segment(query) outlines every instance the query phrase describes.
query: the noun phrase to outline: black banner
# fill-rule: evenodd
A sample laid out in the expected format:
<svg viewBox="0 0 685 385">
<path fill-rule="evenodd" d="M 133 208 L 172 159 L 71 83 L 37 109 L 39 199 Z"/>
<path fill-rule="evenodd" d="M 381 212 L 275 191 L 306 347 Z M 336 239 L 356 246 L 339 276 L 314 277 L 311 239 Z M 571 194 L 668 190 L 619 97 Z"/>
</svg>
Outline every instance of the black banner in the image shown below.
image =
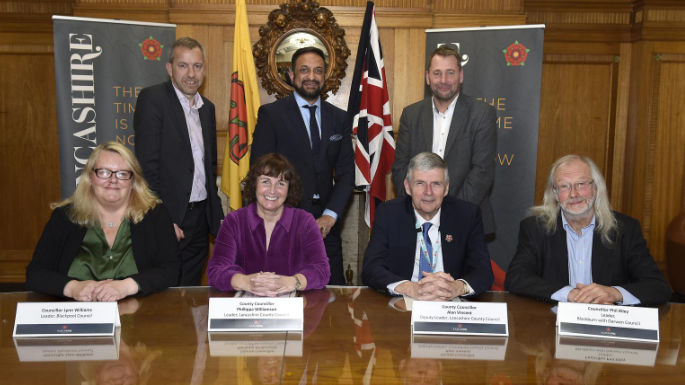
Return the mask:
<svg viewBox="0 0 685 385">
<path fill-rule="evenodd" d="M 462 93 L 494 105 L 498 119 L 498 145 L 496 159 L 496 174 L 491 194 L 496 226 L 495 240 L 488 243 L 490 256 L 502 269 L 506 270 L 516 250 L 519 222 L 524 219 L 526 210 L 534 205 L 542 63 L 543 54 L 544 26 L 538 25 L 493 27 L 457 29 L 427 30 L 426 57 L 440 45 L 447 44 L 457 48 L 461 55 L 464 78 Z M 426 87 L 426 97 L 431 95 L 430 88 Z"/>
<path fill-rule="evenodd" d="M 60 155 L 61 196 L 65 198 L 73 194 L 82 170 L 94 147 L 103 142 L 116 141 L 123 143 L 132 149 L 135 143 L 133 128 L 133 114 L 138 93 L 145 87 L 169 80 L 166 69 L 168 49 L 175 39 L 175 25 L 99 19 L 89 19 L 53 16 L 55 64 Z"/>
</svg>

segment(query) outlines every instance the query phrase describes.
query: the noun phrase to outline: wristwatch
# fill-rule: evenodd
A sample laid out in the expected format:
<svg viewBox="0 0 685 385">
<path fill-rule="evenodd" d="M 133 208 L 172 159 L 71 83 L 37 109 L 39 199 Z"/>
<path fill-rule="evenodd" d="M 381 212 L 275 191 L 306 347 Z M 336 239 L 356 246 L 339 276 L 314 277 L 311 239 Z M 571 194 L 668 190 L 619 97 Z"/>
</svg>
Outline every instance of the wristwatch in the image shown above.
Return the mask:
<svg viewBox="0 0 685 385">
<path fill-rule="evenodd" d="M 470 294 L 472 291 L 471 287 L 470 286 L 465 280 L 461 279 L 459 279 L 463 284 L 463 293 L 459 296 L 462 296 Z"/>
<path fill-rule="evenodd" d="M 295 288 L 297 291 L 301 291 L 302 287 L 301 283 L 298 277 L 296 276 L 294 276 L 294 277 L 296 281 Z"/>
</svg>

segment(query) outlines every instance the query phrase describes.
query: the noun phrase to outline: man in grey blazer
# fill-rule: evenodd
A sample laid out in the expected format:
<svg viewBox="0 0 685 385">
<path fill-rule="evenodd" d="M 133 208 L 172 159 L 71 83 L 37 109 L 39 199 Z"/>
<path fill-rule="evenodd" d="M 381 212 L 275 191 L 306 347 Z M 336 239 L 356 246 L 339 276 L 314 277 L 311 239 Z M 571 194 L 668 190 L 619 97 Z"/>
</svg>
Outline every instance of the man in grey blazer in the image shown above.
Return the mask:
<svg viewBox="0 0 685 385">
<path fill-rule="evenodd" d="M 428 60 L 428 69 L 426 73 L 426 82 L 431 88 L 433 96 L 406 107 L 402 113 L 396 146 L 396 157 L 392 167 L 392 174 L 398 198 L 405 195 L 403 180 L 406 175 L 409 162 L 415 155 L 425 151 L 431 151 L 439 155 L 446 161 L 449 171 L 450 188 L 449 195 L 476 204 L 481 208 L 485 234 L 495 233 L 495 224 L 493 210 L 488 194 L 495 176 L 495 160 L 497 144 L 497 119 L 494 107 L 466 95 L 460 93 L 463 76 L 459 52 L 447 45 L 443 45 L 432 52 Z"/>
</svg>

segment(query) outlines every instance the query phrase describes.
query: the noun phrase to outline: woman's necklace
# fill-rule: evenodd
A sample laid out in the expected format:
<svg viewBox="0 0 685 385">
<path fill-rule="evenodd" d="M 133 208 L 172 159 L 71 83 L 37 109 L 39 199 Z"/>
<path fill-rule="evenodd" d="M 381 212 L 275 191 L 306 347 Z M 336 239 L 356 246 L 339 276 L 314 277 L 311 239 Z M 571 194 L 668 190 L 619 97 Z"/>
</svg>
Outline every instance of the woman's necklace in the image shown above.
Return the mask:
<svg viewBox="0 0 685 385">
<path fill-rule="evenodd" d="M 107 221 L 107 225 L 109 228 L 113 228 L 115 224 L 121 222 L 123 219 L 123 217 L 119 218 L 116 222 L 111 222 Z"/>
</svg>

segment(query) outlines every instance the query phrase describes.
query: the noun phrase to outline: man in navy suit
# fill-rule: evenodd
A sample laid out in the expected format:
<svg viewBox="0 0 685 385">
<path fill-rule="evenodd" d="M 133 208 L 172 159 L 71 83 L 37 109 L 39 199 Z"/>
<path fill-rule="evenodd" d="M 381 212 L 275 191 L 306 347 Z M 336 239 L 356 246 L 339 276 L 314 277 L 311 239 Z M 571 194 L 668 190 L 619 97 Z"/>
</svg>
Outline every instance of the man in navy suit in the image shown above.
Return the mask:
<svg viewBox="0 0 685 385">
<path fill-rule="evenodd" d="M 449 176 L 446 162 L 438 155 L 431 152 L 422 152 L 410 160 L 404 185 L 407 196 L 389 201 L 380 205 L 375 214 L 374 226 L 370 241 L 365 253 L 362 274 L 364 284 L 380 291 L 395 295 L 401 294 L 422 300 L 450 300 L 459 296 L 480 294 L 492 286 L 494 278 L 484 233 L 481 212 L 478 206 L 449 196 Z"/>
<path fill-rule="evenodd" d="M 323 52 L 313 46 L 296 50 L 292 57 L 293 85 L 295 92 L 284 98 L 260 107 L 251 147 L 250 164 L 266 153 L 278 153 L 287 157 L 294 165 L 302 181 L 303 193 L 299 207 L 311 213 L 316 219 L 323 238 L 331 269 L 330 285 L 344 285 L 342 257 L 342 246 L 339 223 L 352 190 L 354 181 L 354 157 L 351 141 L 351 127 L 345 126 L 346 112 L 321 99 L 321 91 L 325 80 L 326 66 Z"/>
<path fill-rule="evenodd" d="M 208 233 L 217 234 L 221 221 L 224 217 L 217 191 L 215 171 L 217 166 L 216 122 L 214 105 L 198 93 L 205 74 L 204 50 L 198 41 L 190 38 L 180 38 L 172 44 L 167 65 L 170 81 L 143 89 L 139 95 L 134 115 L 134 127 L 136 138 L 136 155 L 142 166 L 144 176 L 150 187 L 164 203 L 172 218 L 182 254 L 182 267 L 181 286 L 200 285 L 203 266 L 209 251 Z"/>
</svg>

